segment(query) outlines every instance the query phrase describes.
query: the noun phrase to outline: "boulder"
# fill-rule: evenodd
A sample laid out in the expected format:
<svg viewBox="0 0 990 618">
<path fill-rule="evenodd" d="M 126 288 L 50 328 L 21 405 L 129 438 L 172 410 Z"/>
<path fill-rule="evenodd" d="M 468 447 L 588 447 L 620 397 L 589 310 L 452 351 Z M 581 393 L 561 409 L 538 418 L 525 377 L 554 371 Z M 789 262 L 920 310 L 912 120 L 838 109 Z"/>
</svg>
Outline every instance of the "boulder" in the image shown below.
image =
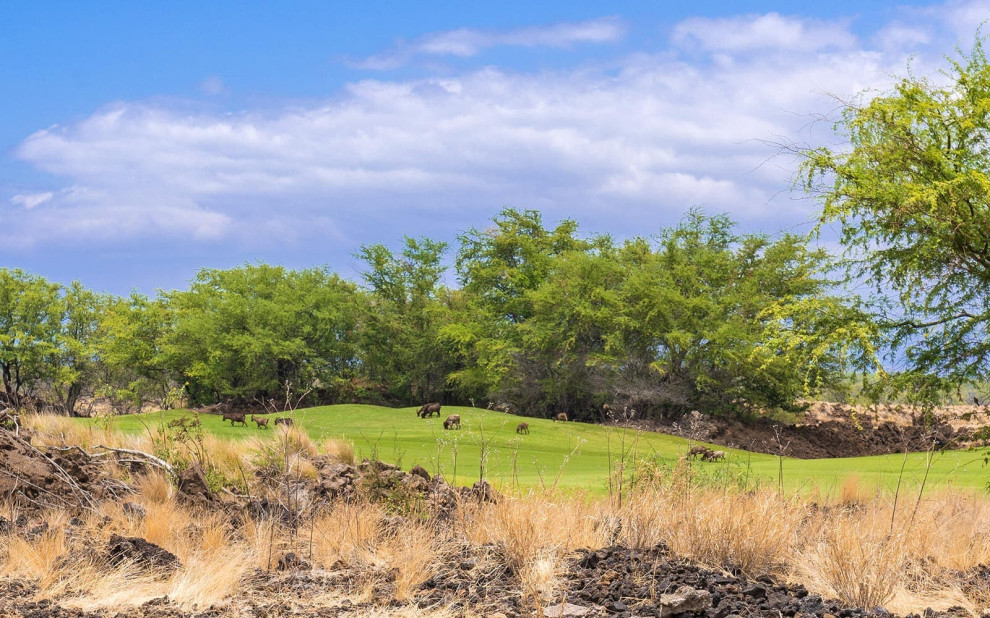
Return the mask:
<svg viewBox="0 0 990 618">
<path fill-rule="evenodd" d="M 663 610 L 664 616 L 675 616 L 685 614 L 706 611 L 712 604 L 711 595 L 709 591 L 705 590 L 698 590 L 688 586 L 681 586 L 672 594 L 663 594 L 660 598 L 660 604 Z"/>
</svg>

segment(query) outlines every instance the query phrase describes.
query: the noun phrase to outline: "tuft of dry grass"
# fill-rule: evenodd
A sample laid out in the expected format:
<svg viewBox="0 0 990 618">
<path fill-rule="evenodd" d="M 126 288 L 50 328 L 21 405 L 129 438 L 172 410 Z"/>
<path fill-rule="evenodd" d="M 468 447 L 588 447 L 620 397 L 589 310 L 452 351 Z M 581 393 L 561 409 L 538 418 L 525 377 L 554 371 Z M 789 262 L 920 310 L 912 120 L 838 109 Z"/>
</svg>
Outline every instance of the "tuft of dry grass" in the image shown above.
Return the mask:
<svg viewBox="0 0 990 618">
<path fill-rule="evenodd" d="M 556 500 L 546 495 L 532 495 L 520 498 L 506 498 L 493 505 L 463 504 L 458 514 L 460 532 L 474 545 L 479 546 L 491 543 L 500 549 L 503 558 L 510 571 L 517 574 L 526 597 L 536 603 L 556 596 L 560 585 L 565 555 L 579 548 L 603 546 L 607 530 L 597 525 L 598 506 L 582 499 Z"/>
<path fill-rule="evenodd" d="M 620 513 L 625 524 L 622 537 L 630 546 L 644 548 L 663 542 L 676 554 L 692 558 L 711 567 L 736 566 L 743 572 L 752 575 L 784 572 L 802 520 L 800 508 L 793 502 L 783 498 L 776 492 L 766 491 L 743 493 L 716 489 L 696 488 L 687 493 L 676 486 L 634 496 Z"/>
<path fill-rule="evenodd" d="M 133 485 L 137 491 L 142 500 L 148 503 L 159 504 L 163 504 L 172 500 L 175 494 L 174 487 L 166 473 L 164 471 L 153 469 L 138 475 Z"/>
<path fill-rule="evenodd" d="M 413 599 L 420 585 L 434 575 L 437 569 L 438 555 L 442 550 L 442 546 L 437 541 L 435 533 L 424 524 L 415 523 L 400 531 L 392 531 L 380 546 L 380 551 L 386 564 L 395 571 L 393 598 L 399 602 L 407 602 Z"/>
<path fill-rule="evenodd" d="M 229 598 L 239 591 L 241 581 L 247 572 L 253 567 L 255 560 L 251 547 L 245 543 L 232 543 L 212 550 L 204 548 L 187 558 L 182 569 L 178 571 L 170 582 L 168 595 L 180 604 L 196 608 L 205 608 Z"/>
<path fill-rule="evenodd" d="M 321 440 L 318 445 L 318 450 L 324 454 L 329 456 L 342 463 L 354 465 L 356 462 L 356 456 L 352 442 L 345 440 L 327 437 Z"/>
<path fill-rule="evenodd" d="M 812 588 L 825 591 L 828 596 L 836 598 L 851 606 L 871 608 L 885 605 L 893 596 L 904 557 L 899 546 L 901 540 L 898 535 L 875 534 L 879 522 L 846 512 L 838 516 L 830 518 L 829 525 L 823 526 L 819 538 L 797 557 L 795 565 L 802 578 L 812 583 Z"/>
</svg>

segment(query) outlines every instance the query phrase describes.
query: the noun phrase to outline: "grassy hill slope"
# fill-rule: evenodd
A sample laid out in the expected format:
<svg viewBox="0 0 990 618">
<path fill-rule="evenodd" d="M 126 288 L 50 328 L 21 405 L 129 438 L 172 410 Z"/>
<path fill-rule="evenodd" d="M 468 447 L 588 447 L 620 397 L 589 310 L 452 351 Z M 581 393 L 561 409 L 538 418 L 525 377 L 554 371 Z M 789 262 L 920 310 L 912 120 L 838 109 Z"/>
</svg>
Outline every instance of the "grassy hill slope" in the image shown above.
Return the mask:
<svg viewBox="0 0 990 618">
<path fill-rule="evenodd" d="M 466 407 L 444 406 L 440 418 L 419 419 L 414 408 L 396 409 L 376 406 L 347 404 L 297 410 L 289 416 L 314 439 L 339 438 L 352 442 L 358 457 L 378 458 L 408 468 L 418 464 L 459 484 L 470 484 L 478 479 L 484 464 L 486 478 L 501 486 L 536 487 L 559 487 L 605 494 L 609 489 L 609 470 L 618 470 L 624 458 L 627 484 L 634 475 L 632 462 L 640 462 L 636 474 L 660 467 L 672 468 L 689 447 L 688 441 L 680 437 L 579 423 L 559 423 Z M 894 491 L 900 475 L 902 491 L 916 490 L 925 479 L 928 454 L 895 455 L 838 459 L 798 460 L 712 446 L 729 454 L 725 462 L 699 462 L 690 470 L 720 483 L 776 486 L 781 476 L 786 490 L 836 492 L 856 484 L 861 492 Z M 990 480 L 990 469 L 985 468 L 981 453 L 953 451 L 933 455 L 926 483 L 931 488 L 950 486 L 984 488 Z M 204 430 L 231 439 L 271 439 L 274 432 L 232 425 L 215 415 L 201 415 Z M 113 418 L 112 427 L 127 432 L 144 432 L 188 412 L 172 411 Z M 442 421 L 452 413 L 462 417 L 462 430 L 443 431 Z M 515 434 L 516 425 L 523 420 L 531 426 L 529 435 Z M 82 423 L 92 424 L 104 421 L 81 419 Z"/>
</svg>

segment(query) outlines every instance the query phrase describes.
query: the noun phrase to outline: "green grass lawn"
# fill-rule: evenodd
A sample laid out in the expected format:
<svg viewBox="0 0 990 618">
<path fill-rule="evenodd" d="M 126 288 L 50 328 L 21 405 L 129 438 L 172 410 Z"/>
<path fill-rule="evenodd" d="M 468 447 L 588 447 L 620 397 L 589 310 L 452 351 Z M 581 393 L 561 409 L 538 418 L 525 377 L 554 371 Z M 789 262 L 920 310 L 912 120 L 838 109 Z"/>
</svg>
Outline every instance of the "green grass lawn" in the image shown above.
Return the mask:
<svg viewBox="0 0 990 618">
<path fill-rule="evenodd" d="M 445 406 L 439 418 L 419 419 L 414 408 L 397 409 L 366 405 L 338 405 L 297 410 L 290 415 L 314 439 L 339 438 L 352 442 L 358 457 L 377 458 L 409 468 L 417 464 L 463 486 L 479 479 L 483 447 L 487 454 L 485 478 L 501 486 L 551 487 L 607 493 L 610 464 L 614 470 L 625 456 L 628 483 L 633 461 L 646 461 L 670 467 L 688 450 L 688 440 L 663 434 L 608 428 L 598 425 L 571 422 L 559 423 L 467 407 Z M 900 476 L 902 491 L 917 491 L 926 474 L 927 453 L 914 453 L 905 460 L 903 455 L 811 460 L 782 459 L 782 481 L 787 490 L 838 492 L 848 477 L 857 477 L 862 491 L 894 490 Z M 692 473 L 711 477 L 713 482 L 777 485 L 781 474 L 780 461 L 774 456 L 712 446 L 729 453 L 725 462 L 699 462 L 692 467 Z M 958 487 L 985 489 L 990 479 L 990 468 L 984 467 L 982 454 L 965 450 L 934 454 L 926 485 L 930 488 Z M 112 418 L 112 427 L 127 432 L 142 432 L 188 412 L 172 411 Z M 234 427 L 214 415 L 201 415 L 205 430 L 220 436 L 239 439 L 273 434 L 254 427 Z M 462 430 L 444 431 L 441 422 L 452 413 L 462 417 Z M 521 436 L 514 432 L 519 421 L 529 422 L 530 434 Z M 97 422 L 89 419 L 78 420 L 84 424 Z"/>
</svg>

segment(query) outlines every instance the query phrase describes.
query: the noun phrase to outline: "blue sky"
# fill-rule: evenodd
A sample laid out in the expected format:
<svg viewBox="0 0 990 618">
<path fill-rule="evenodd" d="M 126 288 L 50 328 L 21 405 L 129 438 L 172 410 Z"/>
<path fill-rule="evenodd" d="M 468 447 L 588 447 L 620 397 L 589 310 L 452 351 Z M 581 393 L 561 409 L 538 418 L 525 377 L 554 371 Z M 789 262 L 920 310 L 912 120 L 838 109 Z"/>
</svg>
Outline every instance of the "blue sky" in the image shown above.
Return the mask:
<svg viewBox="0 0 990 618">
<path fill-rule="evenodd" d="M 979 24 L 990 17 L 990 0 L 882 3 L 712 2 L 312 2 L 0 2 L 0 81 L 4 92 L 0 125 L 0 266 L 21 268 L 64 283 L 76 278 L 93 289 L 118 293 L 184 287 L 198 269 L 261 261 L 295 267 L 327 265 L 348 278 L 358 278 L 361 265 L 352 255 L 364 243 L 398 244 L 404 234 L 450 241 L 469 227 L 484 227 L 503 206 L 540 209 L 548 222 L 574 217 L 585 232 L 608 232 L 620 238 L 654 233 L 694 206 L 730 214 L 749 231 L 807 230 L 816 204 L 788 190 L 796 161 L 775 155 L 767 142 L 842 143 L 819 118 L 835 112 L 834 98 L 885 87 L 907 68 L 933 77 L 955 45 L 969 46 Z"/>
</svg>

